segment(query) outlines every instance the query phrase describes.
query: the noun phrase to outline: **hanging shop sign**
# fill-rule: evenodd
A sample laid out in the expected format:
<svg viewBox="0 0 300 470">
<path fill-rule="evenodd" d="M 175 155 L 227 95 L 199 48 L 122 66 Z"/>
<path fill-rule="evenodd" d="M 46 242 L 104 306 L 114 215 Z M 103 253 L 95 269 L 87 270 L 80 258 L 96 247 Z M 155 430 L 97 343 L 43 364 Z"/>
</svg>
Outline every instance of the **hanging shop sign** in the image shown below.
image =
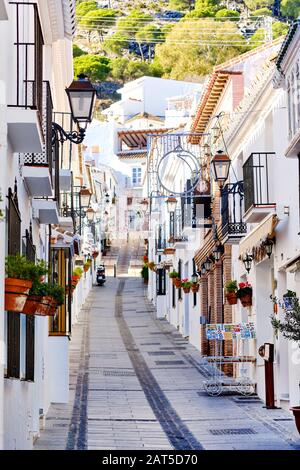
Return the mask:
<svg viewBox="0 0 300 470">
<path fill-rule="evenodd" d="M 208 340 L 225 340 L 240 339 L 244 340 L 251 339 L 256 339 L 256 333 L 254 323 L 250 322 L 249 323 L 227 324 L 206 324 L 206 336 Z"/>
</svg>

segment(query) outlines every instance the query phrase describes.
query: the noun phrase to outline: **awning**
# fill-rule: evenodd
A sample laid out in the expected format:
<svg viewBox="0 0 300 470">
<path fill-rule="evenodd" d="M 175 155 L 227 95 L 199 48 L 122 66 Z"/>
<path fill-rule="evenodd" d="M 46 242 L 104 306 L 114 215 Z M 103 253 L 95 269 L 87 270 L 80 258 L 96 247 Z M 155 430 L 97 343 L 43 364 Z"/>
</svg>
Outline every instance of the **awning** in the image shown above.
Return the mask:
<svg viewBox="0 0 300 470">
<path fill-rule="evenodd" d="M 240 242 L 239 247 L 239 256 L 242 257 L 247 253 L 252 252 L 253 249 L 261 245 L 262 242 L 268 237 L 274 236 L 274 230 L 279 221 L 277 214 L 271 213 L 259 224 Z"/>
</svg>

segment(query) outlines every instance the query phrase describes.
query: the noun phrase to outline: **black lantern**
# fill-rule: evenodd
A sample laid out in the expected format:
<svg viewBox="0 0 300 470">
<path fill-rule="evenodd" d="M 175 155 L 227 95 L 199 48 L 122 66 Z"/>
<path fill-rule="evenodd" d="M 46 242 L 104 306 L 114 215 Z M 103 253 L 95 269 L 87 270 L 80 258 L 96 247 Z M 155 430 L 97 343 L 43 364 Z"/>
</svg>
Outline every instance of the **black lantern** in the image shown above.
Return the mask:
<svg viewBox="0 0 300 470">
<path fill-rule="evenodd" d="M 211 263 L 212 263 L 209 257 L 208 256 L 203 264 L 206 272 L 209 272 L 211 268 Z"/>
<path fill-rule="evenodd" d="M 95 101 L 96 91 L 91 83 L 84 74 L 80 74 L 77 80 L 73 81 L 70 86 L 65 90 L 68 96 L 70 107 L 72 120 L 77 124 L 78 128 L 77 130 L 69 130 L 67 131 L 58 124 L 54 122 L 52 124 L 52 147 L 59 142 L 63 143 L 68 140 L 77 145 L 81 144 L 84 140 L 87 124 L 92 121 L 93 113 L 93 109 Z"/>
<path fill-rule="evenodd" d="M 86 215 L 88 222 L 92 223 L 94 220 L 95 215 L 95 211 L 91 208 L 89 208 L 88 210 L 87 208 Z"/>
<path fill-rule="evenodd" d="M 87 188 L 81 188 L 80 193 L 79 191 L 80 200 L 80 204 L 81 208 L 86 209 L 89 207 L 91 199 L 91 195 L 92 195 L 91 191 Z"/>
<path fill-rule="evenodd" d="M 246 271 L 249 273 L 251 269 L 253 259 L 252 255 L 251 255 L 247 253 L 243 258 L 242 260 L 244 264 Z"/>
<path fill-rule="evenodd" d="M 197 283 L 198 281 L 198 276 L 197 272 L 194 271 L 194 272 L 191 277 L 191 281 L 194 283 Z"/>
<path fill-rule="evenodd" d="M 211 162 L 212 166 L 213 176 L 215 181 L 218 182 L 219 186 L 222 187 L 227 179 L 228 179 L 231 162 L 229 156 L 225 154 L 222 150 L 219 150 L 212 160 Z"/>
<path fill-rule="evenodd" d="M 170 195 L 166 201 L 168 213 L 174 213 L 176 208 L 177 203 L 177 199 L 172 195 L 171 196 Z"/>
<path fill-rule="evenodd" d="M 220 245 L 216 245 L 213 250 L 213 256 L 216 261 L 220 261 L 221 257 L 221 256 L 224 252 L 224 248 L 222 244 L 218 244 Z"/>
<path fill-rule="evenodd" d="M 273 247 L 273 240 L 269 239 L 267 239 L 264 243 L 264 248 L 265 246 L 266 253 L 269 259 L 270 259 L 271 255 L 272 255 Z"/>
<path fill-rule="evenodd" d="M 68 97 L 73 121 L 80 126 L 80 124 L 84 124 L 86 128 L 87 123 L 92 121 L 92 117 L 96 91 L 91 83 L 84 74 L 78 75 L 78 80 L 74 80 L 71 84 L 66 90 Z"/>
</svg>

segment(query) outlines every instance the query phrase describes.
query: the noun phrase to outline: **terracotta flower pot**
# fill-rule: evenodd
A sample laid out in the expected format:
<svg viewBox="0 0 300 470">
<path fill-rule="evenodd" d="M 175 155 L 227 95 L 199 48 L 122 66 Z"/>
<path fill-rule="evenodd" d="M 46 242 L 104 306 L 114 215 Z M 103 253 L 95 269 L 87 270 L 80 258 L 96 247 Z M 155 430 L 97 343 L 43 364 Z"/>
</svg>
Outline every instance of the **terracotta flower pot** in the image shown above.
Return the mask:
<svg viewBox="0 0 300 470">
<path fill-rule="evenodd" d="M 35 315 L 36 311 L 38 308 L 42 298 L 41 296 L 31 295 L 29 295 L 26 300 L 26 302 L 22 312 L 24 314 L 31 315 Z"/>
<path fill-rule="evenodd" d="M 175 253 L 175 248 L 165 248 L 164 250 L 164 254 L 167 255 L 171 255 Z"/>
<path fill-rule="evenodd" d="M 12 278 L 5 278 L 5 310 L 12 311 L 20 313 L 22 312 L 26 302 L 27 296 L 32 285 L 32 281 Z"/>
<path fill-rule="evenodd" d="M 181 289 L 182 283 L 182 282 L 180 278 L 172 278 L 174 279 L 173 281 L 173 285 L 174 283 L 175 287 L 179 289 L 180 287 Z"/>
<path fill-rule="evenodd" d="M 90 265 L 88 266 L 84 266 L 84 272 L 88 272 L 88 271 L 90 267 Z"/>
<path fill-rule="evenodd" d="M 243 306 L 243 307 L 247 307 L 252 306 L 252 296 L 251 294 L 247 294 L 242 297 L 240 297 L 240 300 Z"/>
<path fill-rule="evenodd" d="M 294 406 L 296 407 L 292 407 L 291 410 L 293 413 L 295 418 L 295 422 L 297 429 L 300 435 L 300 406 Z"/>
<path fill-rule="evenodd" d="M 38 307 L 34 315 L 45 316 L 49 315 L 53 298 L 50 296 L 45 296 L 41 297 L 39 304 L 38 302 Z"/>
<path fill-rule="evenodd" d="M 237 303 L 237 296 L 236 292 L 229 292 L 227 293 L 226 294 L 226 298 L 230 306 L 231 305 L 236 305 Z"/>
<path fill-rule="evenodd" d="M 185 294 L 189 294 L 191 289 L 190 287 L 183 287 L 183 290 Z"/>
<path fill-rule="evenodd" d="M 199 284 L 195 284 L 197 285 L 193 285 L 192 284 L 191 289 L 193 293 L 198 293 L 199 289 Z"/>
<path fill-rule="evenodd" d="M 57 311 L 58 305 L 57 301 L 56 300 L 52 300 L 49 311 L 49 314 L 47 315 L 54 316 L 55 316 Z"/>
</svg>

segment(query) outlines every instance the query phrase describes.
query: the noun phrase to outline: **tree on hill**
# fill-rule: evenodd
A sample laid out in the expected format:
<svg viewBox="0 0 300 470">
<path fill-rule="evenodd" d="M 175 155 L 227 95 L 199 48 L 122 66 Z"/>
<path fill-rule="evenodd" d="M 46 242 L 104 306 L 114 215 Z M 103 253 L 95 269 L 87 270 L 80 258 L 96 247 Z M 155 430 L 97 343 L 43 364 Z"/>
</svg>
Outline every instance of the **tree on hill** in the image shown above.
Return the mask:
<svg viewBox="0 0 300 470">
<path fill-rule="evenodd" d="M 117 56 L 121 55 L 124 49 L 128 49 L 128 36 L 121 32 L 116 31 L 112 36 L 106 37 L 103 43 L 103 49 L 107 52 Z"/>
<path fill-rule="evenodd" d="M 91 11 L 99 9 L 98 8 L 98 6 L 97 1 L 85 1 L 78 3 L 76 6 L 76 14 L 78 18 L 80 18 L 84 16 Z"/>
<path fill-rule="evenodd" d="M 222 19 L 222 17 L 225 21 L 227 19 L 233 21 L 237 21 L 240 17 L 240 13 L 236 11 L 223 8 L 225 9 L 218 10 L 215 15 L 216 18 Z"/>
<path fill-rule="evenodd" d="M 281 2 L 281 6 L 280 11 L 281 9 L 281 14 L 286 17 L 296 18 L 300 16 L 300 4 L 299 0 L 282 0 Z"/>
<path fill-rule="evenodd" d="M 119 13 L 117 10 L 109 9 L 99 9 L 88 12 L 81 20 L 80 25 L 88 30 L 95 29 L 98 33 L 100 41 L 102 42 L 104 37 L 104 33 L 110 29 L 115 23 Z"/>
<path fill-rule="evenodd" d="M 277 21 L 272 24 L 272 29 L 273 39 L 275 39 L 286 34 L 287 33 L 289 28 L 288 24 Z M 251 38 L 249 44 L 254 48 L 260 45 L 265 39 L 265 30 L 262 28 L 258 28 Z"/>
<path fill-rule="evenodd" d="M 134 39 L 136 34 L 139 29 L 145 26 L 153 21 L 153 17 L 151 15 L 140 10 L 135 9 L 130 12 L 126 17 L 120 18 L 117 24 L 117 33 L 121 33 L 129 39 Z"/>
<path fill-rule="evenodd" d="M 180 11 L 184 11 L 190 9 L 192 9 L 195 2 L 192 0 L 169 0 L 169 5 L 167 6 L 171 9 L 170 10 Z"/>
<path fill-rule="evenodd" d="M 87 75 L 91 81 L 96 82 L 104 80 L 108 77 L 111 69 L 110 63 L 110 59 L 96 55 L 90 54 L 86 54 L 88 55 L 83 55 L 74 59 L 74 75 L 75 77 L 81 74 Z"/>
<path fill-rule="evenodd" d="M 180 21 L 172 30 L 168 35 L 164 44 L 157 45 L 155 61 L 164 71 L 164 77 L 175 79 L 198 79 L 202 76 L 210 72 L 213 67 L 247 50 L 247 45 L 245 40 L 239 32 L 235 23 L 230 21 L 225 21 L 217 25 L 214 20 L 208 18 L 191 21 L 187 19 Z"/>
<path fill-rule="evenodd" d="M 150 49 L 151 44 L 155 44 L 158 40 L 162 40 L 164 37 L 163 33 L 162 33 L 161 29 L 151 24 L 149 24 L 139 29 L 135 36 L 136 42 L 138 43 L 142 59 L 143 61 L 144 59 L 144 55 L 142 47 L 142 44 L 147 44 Z M 150 57 L 150 52 L 149 54 L 149 59 Z"/>
<path fill-rule="evenodd" d="M 73 44 L 73 57 L 76 58 L 74 57 L 79 57 L 83 55 L 84 55 L 88 54 L 80 48 L 80 47 L 75 44 Z"/>
<path fill-rule="evenodd" d="M 112 79 L 120 81 L 123 83 L 140 77 L 145 75 L 148 76 L 154 76 L 159 77 L 162 73 L 161 69 L 152 64 L 147 63 L 138 61 L 133 61 L 127 58 L 117 58 L 111 61 L 111 71 L 110 75 Z"/>
<path fill-rule="evenodd" d="M 273 5 L 274 1 L 275 0 L 244 0 L 245 5 L 251 10 L 256 10 L 267 7 L 271 7 Z"/>
</svg>

